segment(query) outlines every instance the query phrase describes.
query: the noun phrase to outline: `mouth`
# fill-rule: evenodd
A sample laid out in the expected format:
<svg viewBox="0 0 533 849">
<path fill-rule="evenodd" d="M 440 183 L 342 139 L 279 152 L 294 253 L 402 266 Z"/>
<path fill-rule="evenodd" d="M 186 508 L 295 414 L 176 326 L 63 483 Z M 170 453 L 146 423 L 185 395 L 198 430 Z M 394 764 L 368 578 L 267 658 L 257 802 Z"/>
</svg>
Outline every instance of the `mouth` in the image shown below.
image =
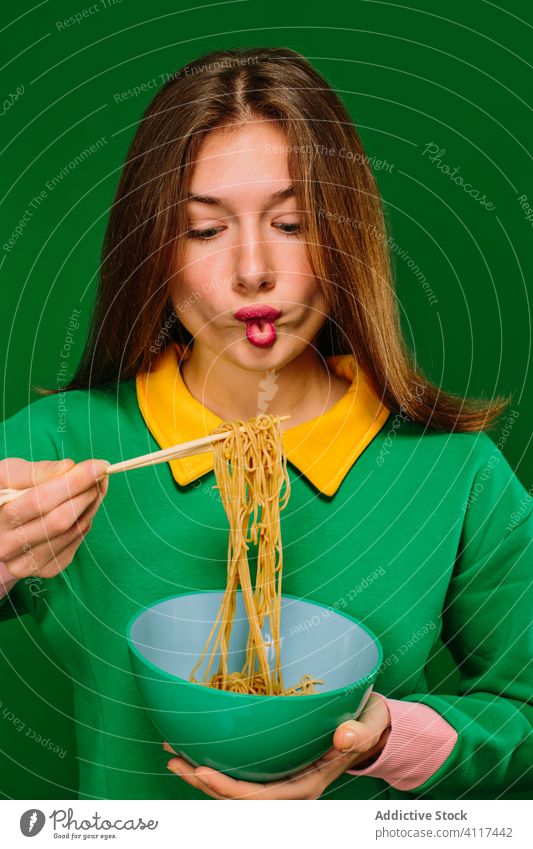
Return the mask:
<svg viewBox="0 0 533 849">
<path fill-rule="evenodd" d="M 281 316 L 281 311 L 269 306 L 265 304 L 260 305 L 254 305 L 241 308 L 234 313 L 234 317 L 241 321 L 246 322 L 253 320 L 262 320 L 272 322 Z"/>
<path fill-rule="evenodd" d="M 274 343 L 276 339 L 276 330 L 274 321 L 281 316 L 281 311 L 267 305 L 256 305 L 239 309 L 233 316 L 239 320 L 246 323 L 246 337 L 249 343 L 256 347 L 271 347 Z"/>
</svg>

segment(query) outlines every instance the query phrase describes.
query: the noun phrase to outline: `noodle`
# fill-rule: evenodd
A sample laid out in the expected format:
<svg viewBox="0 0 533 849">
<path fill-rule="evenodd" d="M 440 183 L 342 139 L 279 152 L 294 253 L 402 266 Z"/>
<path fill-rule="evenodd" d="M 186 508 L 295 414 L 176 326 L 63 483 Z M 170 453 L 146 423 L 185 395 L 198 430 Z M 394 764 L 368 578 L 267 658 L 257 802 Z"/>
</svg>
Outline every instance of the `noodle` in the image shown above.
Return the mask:
<svg viewBox="0 0 533 849">
<path fill-rule="evenodd" d="M 206 656 L 210 652 L 203 683 L 214 688 L 238 693 L 261 695 L 294 695 L 315 693 L 314 684 L 323 683 L 305 674 L 298 685 L 284 689 L 280 658 L 280 623 L 282 567 L 283 563 L 280 522 L 280 511 L 285 508 L 290 494 L 290 484 L 279 419 L 273 416 L 262 415 L 255 419 L 222 422 L 213 433 L 229 431 L 228 437 L 213 444 L 215 476 L 230 526 L 228 550 L 227 584 L 218 613 L 201 656 L 191 673 L 190 680 L 197 683 L 194 676 Z M 236 609 L 236 591 L 240 587 L 250 628 L 247 642 L 245 664 L 240 672 L 228 672 L 229 643 Z M 249 542 L 257 546 L 257 567 L 255 589 L 252 585 L 247 553 Z M 265 644 L 261 630 L 267 615 L 273 643 Z M 270 670 L 265 646 L 273 644 L 274 668 Z M 213 663 L 218 652 L 220 656 L 218 671 L 212 672 Z M 250 516 L 253 522 L 248 536 Z M 281 497 L 283 483 L 286 491 Z"/>
</svg>

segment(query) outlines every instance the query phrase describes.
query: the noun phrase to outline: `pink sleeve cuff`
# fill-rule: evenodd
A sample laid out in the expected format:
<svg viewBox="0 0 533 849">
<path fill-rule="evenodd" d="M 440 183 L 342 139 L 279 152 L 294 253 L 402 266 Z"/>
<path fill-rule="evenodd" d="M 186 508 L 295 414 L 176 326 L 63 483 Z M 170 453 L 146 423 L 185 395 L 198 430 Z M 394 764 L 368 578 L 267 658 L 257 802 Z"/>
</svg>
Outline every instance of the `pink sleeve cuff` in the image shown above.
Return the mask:
<svg viewBox="0 0 533 849">
<path fill-rule="evenodd" d="M 0 562 L 0 598 L 3 598 L 12 588 L 17 581 L 17 578 L 13 577 L 3 562 Z"/>
<path fill-rule="evenodd" d="M 385 700 L 391 716 L 391 729 L 386 743 L 377 760 L 365 769 L 351 769 L 346 772 L 359 776 L 371 776 L 383 779 L 394 788 L 405 791 L 415 789 L 429 779 L 442 765 L 452 751 L 458 736 L 454 728 L 436 711 L 424 704 L 393 699 L 386 699 L 380 694 L 376 694 Z"/>
</svg>

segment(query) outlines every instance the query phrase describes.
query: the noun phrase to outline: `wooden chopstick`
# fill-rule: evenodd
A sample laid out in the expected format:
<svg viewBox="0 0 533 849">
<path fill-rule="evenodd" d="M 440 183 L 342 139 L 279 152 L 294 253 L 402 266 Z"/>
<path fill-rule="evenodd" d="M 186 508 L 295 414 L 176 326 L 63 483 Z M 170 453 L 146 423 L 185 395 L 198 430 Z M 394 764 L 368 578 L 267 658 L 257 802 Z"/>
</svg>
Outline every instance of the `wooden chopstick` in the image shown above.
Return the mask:
<svg viewBox="0 0 533 849">
<path fill-rule="evenodd" d="M 209 452 L 213 443 L 225 439 L 230 431 L 212 434 L 202 438 L 179 444 L 117 463 L 108 465 L 101 475 L 100 479 L 107 475 L 128 471 L 177 459 L 198 454 Z M 14 500 L 32 487 L 20 490 L 12 489 L 0 489 L 0 506 Z M 285 421 L 289 419 L 290 415 L 276 417 L 280 421 Z"/>
<path fill-rule="evenodd" d="M 201 438 L 160 450 L 125 461 L 110 465 L 104 470 L 103 474 L 107 475 L 130 470 L 169 461 L 210 451 L 213 443 L 225 439 L 229 433 L 228 431 L 217 434 L 213 434 Z M 290 419 L 289 415 L 277 417 L 279 421 L 284 421 Z"/>
</svg>

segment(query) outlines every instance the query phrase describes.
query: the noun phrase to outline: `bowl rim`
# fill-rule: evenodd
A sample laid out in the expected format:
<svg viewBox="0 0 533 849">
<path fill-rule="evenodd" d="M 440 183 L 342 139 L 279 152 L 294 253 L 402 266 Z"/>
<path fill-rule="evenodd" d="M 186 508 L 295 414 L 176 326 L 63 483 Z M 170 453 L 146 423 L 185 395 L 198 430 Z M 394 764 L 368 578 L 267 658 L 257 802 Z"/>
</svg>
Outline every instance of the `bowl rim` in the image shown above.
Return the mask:
<svg viewBox="0 0 533 849">
<path fill-rule="evenodd" d="M 195 590 L 175 594 L 159 599 L 131 616 L 126 627 L 126 637 L 129 650 L 145 664 L 159 675 L 170 681 L 183 683 L 195 688 L 199 688 L 237 699 L 265 699 L 294 698 L 289 696 L 277 695 L 264 695 L 239 693 L 211 688 L 200 682 L 194 682 L 168 672 L 155 665 L 138 650 L 131 636 L 131 631 L 135 621 L 154 607 L 164 602 L 187 596 L 203 595 L 224 593 L 226 588 L 221 589 Z M 362 628 L 373 641 L 376 646 L 378 653 L 377 661 L 370 672 L 358 681 L 333 690 L 311 694 L 302 694 L 297 696 L 297 701 L 311 699 L 316 702 L 317 698 L 326 698 L 343 694 L 357 683 L 356 689 L 362 689 L 366 686 L 372 685 L 379 672 L 383 659 L 383 649 L 380 641 L 371 629 L 362 622 L 349 614 L 335 610 L 329 605 L 288 594 L 282 593 L 281 599 L 286 598 L 324 608 L 337 615 L 344 617 Z M 236 592 L 242 592 L 239 588 Z"/>
</svg>

